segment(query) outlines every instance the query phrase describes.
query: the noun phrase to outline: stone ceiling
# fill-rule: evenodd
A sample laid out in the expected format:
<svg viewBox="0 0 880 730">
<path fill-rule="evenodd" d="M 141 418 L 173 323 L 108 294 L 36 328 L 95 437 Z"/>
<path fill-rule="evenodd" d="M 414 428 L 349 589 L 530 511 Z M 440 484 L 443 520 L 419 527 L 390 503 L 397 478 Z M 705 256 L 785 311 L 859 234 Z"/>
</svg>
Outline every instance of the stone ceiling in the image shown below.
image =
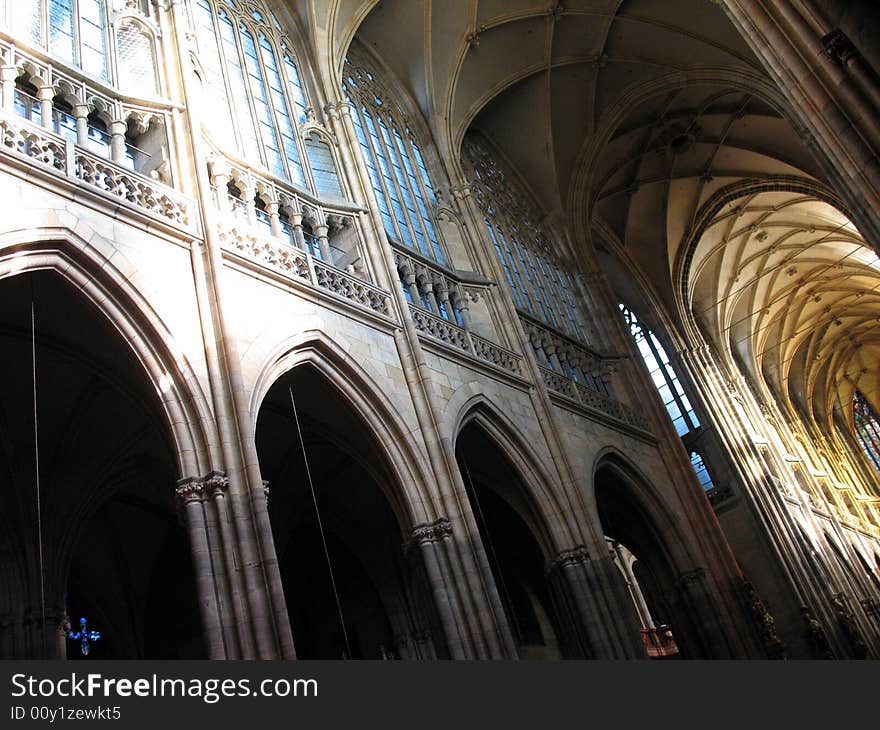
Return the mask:
<svg viewBox="0 0 880 730">
<path fill-rule="evenodd" d="M 710 339 L 807 410 L 828 415 L 836 393 L 847 403 L 855 383 L 880 407 L 878 271 L 875 261 L 828 187 L 821 168 L 788 118 L 785 103 L 742 37 L 716 2 L 704 0 L 441 0 L 300 0 L 286 4 L 315 50 L 338 67 L 354 36 L 380 58 L 419 107 L 444 159 L 456 159 L 464 134 L 473 127 L 490 137 L 522 175 L 545 215 L 567 219 L 577 241 L 587 238 L 638 268 L 650 300 L 672 314 L 689 307 Z M 745 192 L 707 214 L 707 207 L 739 185 Z M 764 181 L 765 191 L 755 190 L 755 181 Z"/>
</svg>

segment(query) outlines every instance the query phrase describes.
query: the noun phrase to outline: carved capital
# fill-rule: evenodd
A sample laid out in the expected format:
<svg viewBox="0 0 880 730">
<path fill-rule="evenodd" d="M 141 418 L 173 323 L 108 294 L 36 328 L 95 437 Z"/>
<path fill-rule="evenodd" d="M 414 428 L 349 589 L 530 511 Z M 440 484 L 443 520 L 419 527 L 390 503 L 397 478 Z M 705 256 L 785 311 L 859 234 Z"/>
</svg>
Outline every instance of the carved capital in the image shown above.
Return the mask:
<svg viewBox="0 0 880 730">
<path fill-rule="evenodd" d="M 179 504 L 183 506 L 191 502 L 201 502 L 205 500 L 206 492 L 204 482 L 194 480 L 179 485 L 176 489 L 176 497 Z"/>
<path fill-rule="evenodd" d="M 823 54 L 838 65 L 844 66 L 858 57 L 858 51 L 852 42 L 842 30 L 838 28 L 830 32 L 822 38 Z"/>
<path fill-rule="evenodd" d="M 410 544 L 415 544 L 420 545 L 442 541 L 452 535 L 452 526 L 450 521 L 446 517 L 441 517 L 433 522 L 421 524 L 413 528 L 410 539 Z"/>
<path fill-rule="evenodd" d="M 579 545 L 572 548 L 564 550 L 557 554 L 551 563 L 551 570 L 565 567 L 571 565 L 582 564 L 587 563 L 590 559 L 590 555 L 588 549 L 583 545 Z"/>
<path fill-rule="evenodd" d="M 208 498 L 212 498 L 219 493 L 227 492 L 229 482 L 227 477 L 219 472 L 212 472 L 204 477 L 187 479 L 180 482 L 176 490 L 176 496 L 179 504 L 183 506 L 190 502 L 197 501 L 204 501 Z"/>
</svg>

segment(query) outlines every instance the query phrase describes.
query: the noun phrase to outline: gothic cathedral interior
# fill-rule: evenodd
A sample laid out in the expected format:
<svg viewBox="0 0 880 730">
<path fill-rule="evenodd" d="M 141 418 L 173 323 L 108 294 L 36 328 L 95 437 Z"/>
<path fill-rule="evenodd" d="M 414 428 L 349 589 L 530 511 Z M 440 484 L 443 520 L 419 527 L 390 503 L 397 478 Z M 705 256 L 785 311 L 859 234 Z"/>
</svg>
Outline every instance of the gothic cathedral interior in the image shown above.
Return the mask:
<svg viewBox="0 0 880 730">
<path fill-rule="evenodd" d="M 867 0 L 0 0 L 0 657 L 65 659 L 859 659 L 880 657 L 880 9 Z"/>
</svg>

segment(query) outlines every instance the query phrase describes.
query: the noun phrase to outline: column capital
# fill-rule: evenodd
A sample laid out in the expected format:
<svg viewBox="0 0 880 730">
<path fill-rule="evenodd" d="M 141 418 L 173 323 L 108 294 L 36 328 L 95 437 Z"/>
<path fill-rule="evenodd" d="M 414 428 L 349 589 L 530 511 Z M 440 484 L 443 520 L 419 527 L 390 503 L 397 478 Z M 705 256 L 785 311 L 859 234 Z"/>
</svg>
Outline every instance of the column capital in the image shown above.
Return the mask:
<svg viewBox="0 0 880 730">
<path fill-rule="evenodd" d="M 435 521 L 418 525 L 412 529 L 409 543 L 421 545 L 442 541 L 452 535 L 452 526 L 450 520 L 444 517 L 440 517 Z"/>
<path fill-rule="evenodd" d="M 588 548 L 582 544 L 577 546 L 560 551 L 551 562 L 551 570 L 557 569 L 578 564 L 583 564 L 589 562 L 591 558 Z"/>
<path fill-rule="evenodd" d="M 220 493 L 224 493 L 228 489 L 229 479 L 220 472 L 212 472 L 201 478 L 191 478 L 180 481 L 176 489 L 176 497 L 181 506 L 196 501 L 201 502 Z"/>
<path fill-rule="evenodd" d="M 821 38 L 823 50 L 823 54 L 838 65 L 845 66 L 852 60 L 858 57 L 858 51 L 855 46 L 849 38 L 840 28 L 836 28 L 826 35 Z"/>
</svg>

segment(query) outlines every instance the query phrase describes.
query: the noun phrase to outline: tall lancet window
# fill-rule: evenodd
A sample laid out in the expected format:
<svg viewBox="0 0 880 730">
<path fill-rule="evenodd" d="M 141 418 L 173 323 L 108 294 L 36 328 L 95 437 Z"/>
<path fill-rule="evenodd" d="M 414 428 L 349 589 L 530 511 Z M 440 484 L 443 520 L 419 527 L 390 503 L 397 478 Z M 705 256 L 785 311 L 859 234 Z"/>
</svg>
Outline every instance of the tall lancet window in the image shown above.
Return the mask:
<svg viewBox="0 0 880 730">
<path fill-rule="evenodd" d="M 217 144 L 237 154 L 246 162 L 264 167 L 274 175 L 317 193 L 341 196 L 342 192 L 331 145 L 321 140 L 313 151 L 304 137 L 312 140 L 316 134 L 314 119 L 309 116 L 309 105 L 298 62 L 277 18 L 259 3 L 228 0 L 196 0 L 193 6 L 193 18 L 200 54 L 207 108 L 205 119 Z"/>
<path fill-rule="evenodd" d="M 642 325 L 632 311 L 625 304 L 618 304 L 651 378 L 660 395 L 679 436 L 682 436 L 699 427 L 700 423 L 663 346 L 653 332 Z"/>
<path fill-rule="evenodd" d="M 696 451 L 691 451 L 690 455 L 691 463 L 701 485 L 706 492 L 714 489 L 714 484 L 701 455 Z"/>
<path fill-rule="evenodd" d="M 861 392 L 857 390 L 854 395 L 853 406 L 854 423 L 858 439 L 865 454 L 876 470 L 880 472 L 880 422 L 875 411 Z"/>
<path fill-rule="evenodd" d="M 104 81 L 109 80 L 107 47 L 108 39 L 108 25 L 106 0 L 5 0 L 0 16 L 16 38 L 45 50 L 65 63 L 80 67 L 84 72 Z"/>
<path fill-rule="evenodd" d="M 431 212 L 431 207 L 436 204 L 435 194 L 421 150 L 412 130 L 406 113 L 394 101 L 393 97 L 378 81 L 369 61 L 362 53 L 353 48 L 346 60 L 344 86 L 351 103 L 353 120 L 387 235 L 393 242 L 411 249 L 441 264 L 446 262 Z"/>
<path fill-rule="evenodd" d="M 502 164 L 501 157 L 483 137 L 472 132 L 464 141 L 462 162 L 470 172 L 475 198 L 482 212 L 487 232 L 501 263 L 517 308 L 547 325 L 585 343 L 589 343 L 585 321 L 577 302 L 575 282 L 561 264 L 551 243 L 552 237 L 538 222 L 541 217 L 523 186 L 509 167 Z"/>
</svg>

